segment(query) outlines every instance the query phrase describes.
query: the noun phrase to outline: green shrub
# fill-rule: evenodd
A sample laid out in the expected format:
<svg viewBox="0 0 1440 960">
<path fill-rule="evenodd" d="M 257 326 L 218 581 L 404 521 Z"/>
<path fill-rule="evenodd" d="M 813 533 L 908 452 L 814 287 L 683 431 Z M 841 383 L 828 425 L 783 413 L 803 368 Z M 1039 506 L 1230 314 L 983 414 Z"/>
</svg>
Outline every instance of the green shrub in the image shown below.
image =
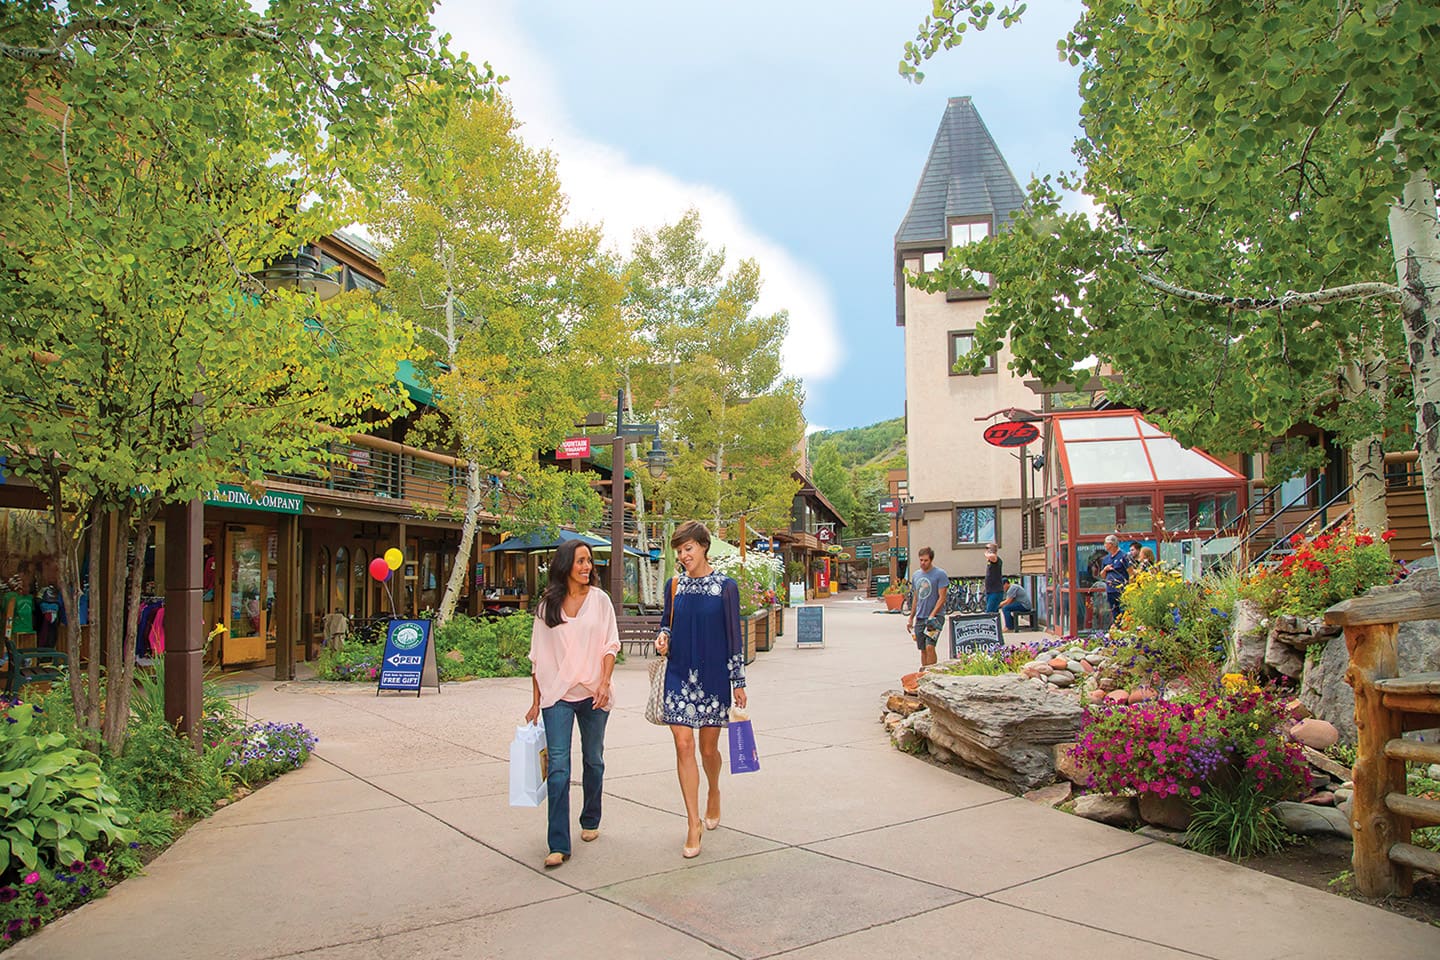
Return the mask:
<svg viewBox="0 0 1440 960">
<path fill-rule="evenodd" d="M 136 842 L 149 847 L 165 847 L 174 840 L 178 831 L 176 819 L 170 811 L 145 810 L 137 813 L 132 824 Z"/>
<path fill-rule="evenodd" d="M 37 735 L 32 729 L 36 714 L 35 704 L 4 701 L 0 728 L 0 866 L 0 880 L 35 871 L 48 872 L 60 865 L 84 859 L 93 849 L 131 840 L 129 811 L 123 808 L 116 790 L 110 786 L 95 755 L 67 745 L 65 736 L 55 731 Z"/>
<path fill-rule="evenodd" d="M 450 680 L 483 677 L 527 676 L 531 669 L 528 653 L 534 618 L 527 614 L 514 614 L 494 620 L 483 620 L 457 614 L 435 633 L 434 641 L 441 680 Z M 456 650 L 462 659 L 456 660 L 447 655 Z"/>
<path fill-rule="evenodd" d="M 1208 790 L 1192 801 L 1194 815 L 1186 834 L 1186 845 L 1207 855 L 1219 853 L 1238 859 L 1275 852 L 1287 843 L 1289 836 L 1272 807 L 1273 799 L 1242 781 L 1230 785 Z"/>
<path fill-rule="evenodd" d="M 175 810 L 190 816 L 203 816 L 213 810 L 215 802 L 227 796 L 229 791 L 223 777 L 195 751 L 188 740 L 180 736 L 162 719 L 133 720 L 124 749 L 120 756 L 109 758 L 105 767 L 123 801 L 134 810 L 162 811 Z"/>
<path fill-rule="evenodd" d="M 383 646 L 348 640 L 339 651 L 324 649 L 317 659 L 315 673 L 317 679 L 345 681 L 375 681 L 383 653 Z"/>
</svg>

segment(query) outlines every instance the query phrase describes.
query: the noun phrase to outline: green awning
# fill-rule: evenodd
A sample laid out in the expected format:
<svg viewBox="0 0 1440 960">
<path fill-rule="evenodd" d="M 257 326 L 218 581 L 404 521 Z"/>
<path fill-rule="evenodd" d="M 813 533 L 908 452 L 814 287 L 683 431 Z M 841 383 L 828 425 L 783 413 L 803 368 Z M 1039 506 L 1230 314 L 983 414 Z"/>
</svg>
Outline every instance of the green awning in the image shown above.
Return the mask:
<svg viewBox="0 0 1440 960">
<path fill-rule="evenodd" d="M 434 396 L 433 389 L 422 381 L 420 373 L 412 362 L 408 360 L 401 360 L 397 368 L 396 378 L 406 389 L 414 403 L 430 406 L 434 406 Z"/>
</svg>

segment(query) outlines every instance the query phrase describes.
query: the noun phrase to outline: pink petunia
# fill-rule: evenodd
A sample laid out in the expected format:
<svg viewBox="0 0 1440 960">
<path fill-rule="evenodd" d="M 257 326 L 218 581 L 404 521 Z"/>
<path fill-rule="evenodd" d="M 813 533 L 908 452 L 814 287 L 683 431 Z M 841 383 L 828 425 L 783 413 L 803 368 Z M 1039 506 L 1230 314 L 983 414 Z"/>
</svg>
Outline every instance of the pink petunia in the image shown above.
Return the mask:
<svg viewBox="0 0 1440 960">
<path fill-rule="evenodd" d="M 38 883 L 41 878 L 39 873 L 33 871 L 23 878 L 23 883 L 27 885 L 32 885 Z"/>
</svg>

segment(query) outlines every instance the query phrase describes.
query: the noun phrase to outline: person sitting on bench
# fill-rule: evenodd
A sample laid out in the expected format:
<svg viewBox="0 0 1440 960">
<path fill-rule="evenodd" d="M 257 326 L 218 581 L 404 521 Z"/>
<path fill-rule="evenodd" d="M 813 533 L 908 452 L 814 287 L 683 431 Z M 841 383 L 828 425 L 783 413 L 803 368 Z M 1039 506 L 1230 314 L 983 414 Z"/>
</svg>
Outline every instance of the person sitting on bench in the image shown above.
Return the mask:
<svg viewBox="0 0 1440 960">
<path fill-rule="evenodd" d="M 1006 630 L 1012 631 L 1016 630 L 1016 616 L 1020 614 L 1033 614 L 1032 599 L 1029 593 L 1017 581 L 1013 581 L 1009 578 L 1004 578 L 1003 583 L 1005 590 L 1003 599 L 1000 605 L 1000 610 L 1004 616 Z"/>
</svg>

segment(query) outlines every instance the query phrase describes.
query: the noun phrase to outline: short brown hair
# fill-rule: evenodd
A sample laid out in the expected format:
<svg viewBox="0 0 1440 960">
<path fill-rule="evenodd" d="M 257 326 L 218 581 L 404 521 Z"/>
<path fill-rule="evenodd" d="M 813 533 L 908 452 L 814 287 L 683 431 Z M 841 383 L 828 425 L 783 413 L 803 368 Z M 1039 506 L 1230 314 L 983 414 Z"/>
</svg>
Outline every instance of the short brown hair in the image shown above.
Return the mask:
<svg viewBox="0 0 1440 960">
<path fill-rule="evenodd" d="M 673 549 L 678 549 L 680 545 L 688 541 L 695 541 L 707 555 L 711 544 L 711 536 L 707 527 L 702 522 L 691 520 L 683 523 L 677 528 L 672 536 L 670 544 Z"/>
<path fill-rule="evenodd" d="M 920 548 L 918 552 L 918 557 L 927 557 L 932 560 L 934 559 L 934 552 L 932 548 L 928 546 Z"/>
</svg>

